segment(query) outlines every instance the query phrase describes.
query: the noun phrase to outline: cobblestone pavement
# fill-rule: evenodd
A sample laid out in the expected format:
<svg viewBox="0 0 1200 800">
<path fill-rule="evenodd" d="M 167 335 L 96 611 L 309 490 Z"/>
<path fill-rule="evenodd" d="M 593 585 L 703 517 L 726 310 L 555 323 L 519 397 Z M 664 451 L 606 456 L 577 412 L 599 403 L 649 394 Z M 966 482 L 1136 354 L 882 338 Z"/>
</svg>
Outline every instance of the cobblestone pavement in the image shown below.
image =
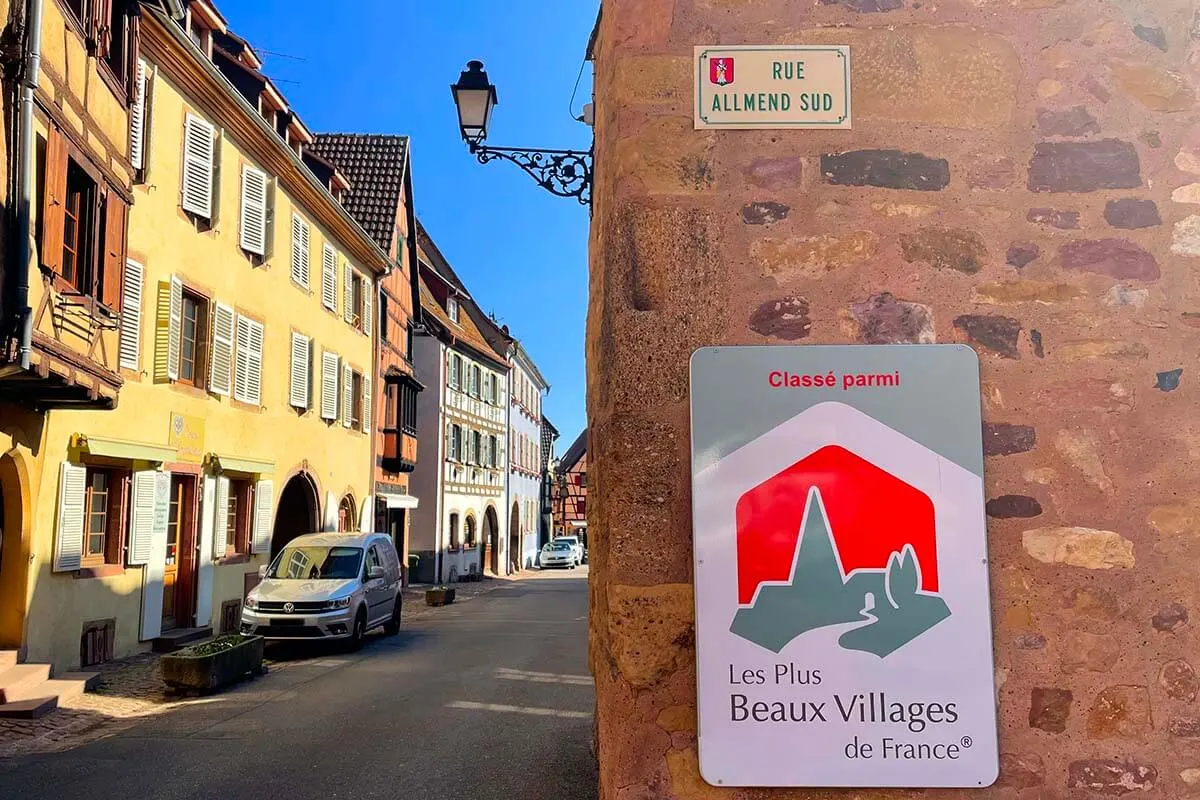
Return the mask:
<svg viewBox="0 0 1200 800">
<path fill-rule="evenodd" d="M 59 709 L 38 720 L 0 720 L 0 759 L 68 750 L 131 728 L 146 718 L 166 713 L 190 703 L 203 703 L 207 700 L 172 693 L 161 679 L 158 666 L 159 654 L 145 653 L 92 668 L 101 673 L 100 683 L 93 691 L 61 702 Z M 328 654 L 299 644 L 268 647 L 266 656 L 269 672 L 262 680 L 269 681 L 271 673 L 319 660 Z M 437 614 L 442 609 L 425 606 L 424 599 L 425 586 L 412 586 L 404 590 L 404 619 L 417 619 Z M 508 584 L 511 579 L 489 579 L 478 582 L 452 584 L 456 591 L 455 605 L 468 601 Z"/>
</svg>

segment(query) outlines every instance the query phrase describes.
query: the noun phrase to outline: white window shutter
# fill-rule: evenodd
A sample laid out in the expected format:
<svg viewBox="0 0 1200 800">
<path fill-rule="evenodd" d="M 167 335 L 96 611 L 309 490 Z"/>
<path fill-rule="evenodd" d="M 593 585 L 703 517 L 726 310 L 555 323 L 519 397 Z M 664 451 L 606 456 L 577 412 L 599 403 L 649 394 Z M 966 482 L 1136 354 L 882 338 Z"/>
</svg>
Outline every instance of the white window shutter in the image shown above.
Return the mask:
<svg viewBox="0 0 1200 800">
<path fill-rule="evenodd" d="M 212 613 L 215 573 L 213 551 L 214 523 L 214 511 L 217 479 L 210 475 L 205 475 L 202 480 L 200 514 L 200 529 L 199 533 L 196 581 L 196 627 L 207 627 L 212 619 Z"/>
<path fill-rule="evenodd" d="M 320 414 L 321 418 L 327 420 L 337 420 L 338 392 L 339 357 L 334 353 L 324 350 L 322 357 L 321 409 Z"/>
<path fill-rule="evenodd" d="M 119 337 L 119 364 L 121 368 L 140 372 L 141 309 L 144 283 L 144 266 L 134 260 L 127 260 L 124 272 Z"/>
<path fill-rule="evenodd" d="M 262 366 L 264 342 L 264 328 L 262 324 L 249 319 L 248 329 L 249 335 L 247 361 L 247 389 L 245 402 L 258 406 L 261 406 L 261 392 Z"/>
<path fill-rule="evenodd" d="M 209 390 L 215 394 L 228 397 L 231 392 L 231 373 L 233 358 L 235 315 L 232 308 L 216 302 L 213 318 L 213 344 L 211 350 L 209 381 Z"/>
<path fill-rule="evenodd" d="M 251 540 L 251 553 L 256 554 L 269 553 L 271 544 L 274 496 L 273 498 L 274 485 L 272 480 L 259 480 L 256 485 L 253 522 Z"/>
<path fill-rule="evenodd" d="M 230 480 L 224 476 L 216 478 L 215 502 L 212 510 L 213 518 L 212 556 L 217 559 L 224 558 L 228 548 L 228 510 L 230 486 Z"/>
<path fill-rule="evenodd" d="M 63 461 L 60 468 L 59 505 L 53 571 L 58 572 L 78 570 L 81 566 L 85 517 L 86 468 Z"/>
<path fill-rule="evenodd" d="M 249 403 L 249 367 L 250 345 L 250 320 L 237 314 L 235 329 L 235 363 L 233 387 L 233 396 L 236 400 Z"/>
<path fill-rule="evenodd" d="M 294 213 L 292 221 L 292 243 L 291 276 L 294 281 L 305 288 L 309 288 L 310 267 L 309 263 L 311 234 L 309 224 L 298 215 Z"/>
<path fill-rule="evenodd" d="M 344 264 L 344 282 L 343 286 L 344 304 L 344 318 L 346 322 L 353 323 L 353 293 L 352 289 L 353 283 L 353 270 L 349 263 Z"/>
<path fill-rule="evenodd" d="M 363 318 L 360 326 L 361 330 L 369 336 L 373 334 L 372 328 L 373 310 L 373 297 L 375 286 L 373 282 L 369 278 L 363 277 L 363 295 L 362 312 Z"/>
<path fill-rule="evenodd" d="M 322 278 L 322 303 L 328 309 L 336 313 L 337 307 L 337 253 L 327 242 L 323 249 Z"/>
<path fill-rule="evenodd" d="M 290 405 L 297 408 L 307 409 L 309 405 L 309 388 L 311 384 L 310 368 L 311 362 L 310 350 L 312 342 L 309 338 L 293 331 L 291 335 L 291 361 L 289 399 Z"/>
<path fill-rule="evenodd" d="M 213 188 L 215 153 L 214 149 L 215 129 L 210 123 L 189 113 L 185 121 L 182 188 L 182 205 L 183 209 L 205 219 L 211 219 L 213 215 Z"/>
<path fill-rule="evenodd" d="M 143 571 L 141 621 L 139 639 L 143 641 L 155 638 L 161 634 L 162 613 L 164 589 L 164 576 L 167 542 L 167 531 L 169 515 L 171 472 L 152 472 L 153 484 L 143 478 L 143 483 L 153 494 L 150 516 L 147 557 Z"/>
<path fill-rule="evenodd" d="M 343 363 L 342 370 L 342 416 L 343 426 L 347 428 L 351 427 L 352 408 L 353 398 L 353 372 L 351 366 L 347 363 Z"/>
<path fill-rule="evenodd" d="M 364 374 L 362 381 L 362 432 L 369 433 L 371 429 L 371 409 L 372 401 L 371 386 L 372 382 L 370 377 Z"/>
<path fill-rule="evenodd" d="M 129 528 L 128 559 L 129 565 L 146 565 L 150 561 L 154 536 L 154 514 L 156 498 L 157 472 L 152 470 L 134 472 L 132 483 L 132 496 Z"/>
<path fill-rule="evenodd" d="M 145 61 L 139 59 L 136 70 L 135 83 L 134 101 L 130 108 L 130 157 L 131 165 L 136 171 L 145 168 L 146 104 L 147 72 L 147 65 Z"/>
<path fill-rule="evenodd" d="M 168 334 L 167 362 L 167 375 L 170 380 L 177 380 L 180 357 L 182 326 L 182 282 L 173 275 L 170 279 Z"/>
<path fill-rule="evenodd" d="M 245 251 L 262 256 L 266 255 L 267 233 L 268 176 L 262 171 L 247 165 L 242 170 L 240 235 L 240 246 Z"/>
</svg>

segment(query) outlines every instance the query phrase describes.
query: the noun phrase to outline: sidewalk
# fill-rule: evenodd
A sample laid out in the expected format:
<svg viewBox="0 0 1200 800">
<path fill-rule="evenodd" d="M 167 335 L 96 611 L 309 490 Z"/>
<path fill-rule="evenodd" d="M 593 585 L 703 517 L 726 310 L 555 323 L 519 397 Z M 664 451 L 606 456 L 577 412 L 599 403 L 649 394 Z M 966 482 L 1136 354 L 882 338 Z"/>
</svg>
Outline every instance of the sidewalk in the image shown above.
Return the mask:
<svg viewBox="0 0 1200 800">
<path fill-rule="evenodd" d="M 145 653 L 93 667 L 101 674 L 100 682 L 94 691 L 61 701 L 59 709 L 38 720 L 0 720 L 0 759 L 36 754 L 60 752 L 127 730 L 145 719 L 165 714 L 184 705 L 209 702 L 206 698 L 195 698 L 172 694 L 159 675 L 159 654 Z M 484 579 L 478 582 L 449 584 L 456 590 L 455 605 L 472 600 L 537 572 L 527 571 L 518 575 Z M 424 592 L 432 585 L 414 585 L 403 589 L 403 620 L 419 619 L 436 615 L 440 608 L 425 605 Z M 268 675 L 251 683 L 270 682 L 273 674 L 328 658 L 328 653 L 319 652 L 292 659 L 296 648 L 290 648 L 283 660 L 273 660 L 271 648 L 267 653 Z"/>
</svg>

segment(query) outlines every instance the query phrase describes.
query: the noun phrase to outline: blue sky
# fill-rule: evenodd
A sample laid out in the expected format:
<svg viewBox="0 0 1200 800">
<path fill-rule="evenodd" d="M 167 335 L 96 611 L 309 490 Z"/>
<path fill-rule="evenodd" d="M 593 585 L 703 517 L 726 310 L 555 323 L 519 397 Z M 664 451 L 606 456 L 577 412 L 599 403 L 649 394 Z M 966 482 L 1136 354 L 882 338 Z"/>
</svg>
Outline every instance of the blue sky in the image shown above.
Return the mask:
<svg viewBox="0 0 1200 800">
<path fill-rule="evenodd" d="M 553 387 L 544 410 L 561 434 L 558 449 L 561 454 L 586 423 L 584 341 L 587 294 L 588 213 L 576 201 L 556 197 L 539 188 L 524 172 L 509 163 L 476 164 L 461 140 L 449 87 L 471 58 L 482 60 L 500 96 L 488 140 L 492 145 L 587 150 L 592 131 L 570 117 L 569 104 L 598 8 L 598 0 L 537 0 L 425 2 L 414 0 L 361 0 L 336 4 L 335 12 L 327 0 L 225 0 L 217 4 L 232 28 L 264 53 L 265 69 L 312 131 L 400 133 L 412 136 L 416 208 L 422 221 L 484 311 L 493 313 L 519 337 Z M 574 105 L 575 114 L 590 97 L 591 72 L 588 64 Z"/>
</svg>

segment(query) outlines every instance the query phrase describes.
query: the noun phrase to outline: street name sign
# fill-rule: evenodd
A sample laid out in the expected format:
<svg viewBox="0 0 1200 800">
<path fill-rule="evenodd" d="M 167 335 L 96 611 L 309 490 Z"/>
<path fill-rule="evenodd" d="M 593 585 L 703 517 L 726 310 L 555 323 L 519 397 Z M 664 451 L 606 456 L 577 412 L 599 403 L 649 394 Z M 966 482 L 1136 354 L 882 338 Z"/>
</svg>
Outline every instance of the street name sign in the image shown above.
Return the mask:
<svg viewBox="0 0 1200 800">
<path fill-rule="evenodd" d="M 976 352 L 964 345 L 710 347 L 694 352 L 691 365 L 694 557 L 700 772 L 709 784 L 737 787 L 984 787 L 998 779 L 999 761 L 984 500 L 979 364 Z"/>
<path fill-rule="evenodd" d="M 695 46 L 695 129 L 847 129 L 852 128 L 850 48 L 844 45 L 795 45 L 791 46 Z"/>
</svg>

